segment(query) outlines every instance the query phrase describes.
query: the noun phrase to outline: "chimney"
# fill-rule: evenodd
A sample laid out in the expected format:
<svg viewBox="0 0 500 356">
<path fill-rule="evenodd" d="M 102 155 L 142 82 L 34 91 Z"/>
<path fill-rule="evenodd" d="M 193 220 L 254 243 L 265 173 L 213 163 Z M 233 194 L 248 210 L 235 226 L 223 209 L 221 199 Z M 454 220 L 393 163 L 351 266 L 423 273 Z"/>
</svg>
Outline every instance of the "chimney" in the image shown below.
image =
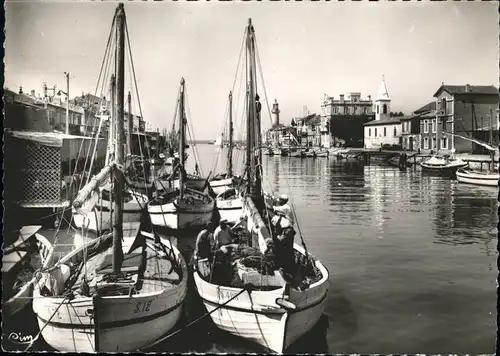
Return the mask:
<svg viewBox="0 0 500 356">
<path fill-rule="evenodd" d="M 33 88 L 31 91 L 31 96 L 35 97 L 36 95 L 35 96 L 35 91 Z"/>
<path fill-rule="evenodd" d="M 340 94 L 340 101 L 343 102 L 344 102 L 344 94 Z"/>
<path fill-rule="evenodd" d="M 23 94 L 23 90 L 21 85 L 19 88 L 19 94 Z"/>
<path fill-rule="evenodd" d="M 276 99 L 275 100 L 274 104 L 273 102 L 273 107 L 272 112 L 274 124 L 275 126 L 279 125 L 279 115 L 280 111 L 279 109 L 279 105 Z"/>
<path fill-rule="evenodd" d="M 371 95 L 368 95 L 368 100 L 371 101 Z"/>
<path fill-rule="evenodd" d="M 470 86 L 471 85 L 467 84 L 465 86 L 465 92 L 468 93 L 470 92 Z"/>
</svg>

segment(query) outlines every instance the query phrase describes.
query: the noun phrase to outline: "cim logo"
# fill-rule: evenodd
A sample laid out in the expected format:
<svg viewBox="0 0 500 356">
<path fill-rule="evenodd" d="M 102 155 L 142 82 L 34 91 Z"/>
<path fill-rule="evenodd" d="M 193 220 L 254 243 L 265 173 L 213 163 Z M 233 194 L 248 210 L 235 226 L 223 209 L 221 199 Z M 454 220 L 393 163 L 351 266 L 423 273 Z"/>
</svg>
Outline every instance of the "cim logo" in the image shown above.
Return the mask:
<svg viewBox="0 0 500 356">
<path fill-rule="evenodd" d="M 34 338 L 33 337 L 32 335 L 23 335 L 20 333 L 11 332 L 8 337 L 9 341 L 10 341 L 17 344 L 28 344 L 32 342 Z"/>
</svg>

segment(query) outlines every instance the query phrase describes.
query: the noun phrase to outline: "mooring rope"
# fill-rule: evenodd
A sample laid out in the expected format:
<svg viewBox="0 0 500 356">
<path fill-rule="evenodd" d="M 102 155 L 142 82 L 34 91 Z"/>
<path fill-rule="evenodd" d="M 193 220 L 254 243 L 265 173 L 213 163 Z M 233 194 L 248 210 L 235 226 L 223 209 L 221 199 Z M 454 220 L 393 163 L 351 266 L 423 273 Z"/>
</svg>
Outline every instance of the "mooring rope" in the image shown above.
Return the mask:
<svg viewBox="0 0 500 356">
<path fill-rule="evenodd" d="M 210 315 L 216 311 L 223 307 L 236 298 L 240 295 L 247 291 L 251 293 L 252 287 L 251 285 L 246 285 L 244 288 L 235 295 L 226 301 L 222 304 L 218 306 L 211 311 L 210 312 L 206 312 L 205 314 L 186 325 L 182 327 L 176 331 L 156 341 L 152 344 L 147 347 L 150 348 L 174 336 L 183 331 L 184 331 L 191 326 L 195 324 L 207 316 Z M 137 351 L 141 351 L 139 348 Z"/>
</svg>

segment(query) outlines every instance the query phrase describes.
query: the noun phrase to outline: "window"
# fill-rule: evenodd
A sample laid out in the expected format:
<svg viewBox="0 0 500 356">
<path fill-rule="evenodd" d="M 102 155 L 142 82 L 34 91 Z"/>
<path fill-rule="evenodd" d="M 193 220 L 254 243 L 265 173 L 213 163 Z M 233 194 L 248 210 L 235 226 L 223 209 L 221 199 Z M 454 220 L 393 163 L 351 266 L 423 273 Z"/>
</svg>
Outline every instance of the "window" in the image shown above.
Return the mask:
<svg viewBox="0 0 500 356">
<path fill-rule="evenodd" d="M 448 149 L 447 144 L 447 137 L 443 137 L 441 141 L 442 141 L 442 145 L 441 145 L 443 149 Z"/>
<path fill-rule="evenodd" d="M 433 123 L 433 121 L 428 121 L 428 132 L 432 132 L 431 129 L 431 127 Z"/>
<path fill-rule="evenodd" d="M 394 137 L 398 136 L 397 135 L 397 129 L 395 126 L 393 130 L 394 134 Z"/>
<path fill-rule="evenodd" d="M 349 107 L 345 107 L 345 114 L 348 115 L 349 113 Z"/>
<path fill-rule="evenodd" d="M 387 114 L 387 106 L 385 103 L 383 106 L 383 114 Z"/>
<path fill-rule="evenodd" d="M 428 137 L 425 137 L 423 143 L 424 143 L 424 147 L 422 148 L 426 149 L 429 149 L 429 142 Z"/>
<path fill-rule="evenodd" d="M 383 134 L 385 138 L 387 132 L 386 131 L 386 127 L 384 127 L 384 134 Z"/>
<path fill-rule="evenodd" d="M 436 120 L 432 120 L 432 133 L 435 133 L 436 131 Z"/>
<path fill-rule="evenodd" d="M 447 124 L 446 120 L 447 119 L 443 120 L 442 125 L 442 131 L 445 132 L 446 132 L 447 128 Z"/>
<path fill-rule="evenodd" d="M 371 128 L 369 128 L 368 133 L 369 138 L 371 135 Z"/>
<path fill-rule="evenodd" d="M 436 145 L 436 137 L 433 137 L 432 140 L 432 149 L 436 149 L 437 148 Z"/>
<path fill-rule="evenodd" d="M 441 101 L 441 110 L 442 110 L 444 115 L 448 114 L 447 113 L 447 102 L 446 98 L 442 98 Z"/>
<path fill-rule="evenodd" d="M 428 121 L 426 120 L 424 120 L 424 133 L 428 133 L 429 132 L 428 129 Z"/>
<path fill-rule="evenodd" d="M 379 114 L 379 107 L 377 104 L 376 109 L 376 113 Z"/>
<path fill-rule="evenodd" d="M 375 128 L 375 132 L 374 136 L 377 137 L 377 128 Z"/>
<path fill-rule="evenodd" d="M 51 125 L 55 125 L 55 112 L 53 110 L 49 110 L 48 113 L 49 124 Z"/>
</svg>

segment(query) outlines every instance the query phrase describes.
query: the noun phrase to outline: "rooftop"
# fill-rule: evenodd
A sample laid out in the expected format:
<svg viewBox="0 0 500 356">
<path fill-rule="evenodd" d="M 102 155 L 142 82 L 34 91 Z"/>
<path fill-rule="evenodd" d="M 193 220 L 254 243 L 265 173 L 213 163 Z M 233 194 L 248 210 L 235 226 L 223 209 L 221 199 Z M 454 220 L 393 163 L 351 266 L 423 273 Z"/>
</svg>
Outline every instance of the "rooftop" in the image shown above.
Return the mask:
<svg viewBox="0 0 500 356">
<path fill-rule="evenodd" d="M 378 125 L 395 124 L 400 123 L 402 117 L 392 117 L 388 118 L 379 120 L 373 120 L 368 122 L 363 125 L 365 126 L 374 126 Z"/>
<path fill-rule="evenodd" d="M 462 95 L 470 94 L 481 95 L 499 95 L 499 89 L 492 85 L 485 86 L 483 85 L 468 85 L 470 84 L 462 85 L 444 85 L 443 83 L 434 95 L 436 98 L 443 90 L 453 95 L 459 94 Z"/>
<path fill-rule="evenodd" d="M 419 114 L 434 110 L 436 109 L 436 102 L 434 101 L 432 101 L 418 109 L 414 111 L 415 114 Z"/>
</svg>

